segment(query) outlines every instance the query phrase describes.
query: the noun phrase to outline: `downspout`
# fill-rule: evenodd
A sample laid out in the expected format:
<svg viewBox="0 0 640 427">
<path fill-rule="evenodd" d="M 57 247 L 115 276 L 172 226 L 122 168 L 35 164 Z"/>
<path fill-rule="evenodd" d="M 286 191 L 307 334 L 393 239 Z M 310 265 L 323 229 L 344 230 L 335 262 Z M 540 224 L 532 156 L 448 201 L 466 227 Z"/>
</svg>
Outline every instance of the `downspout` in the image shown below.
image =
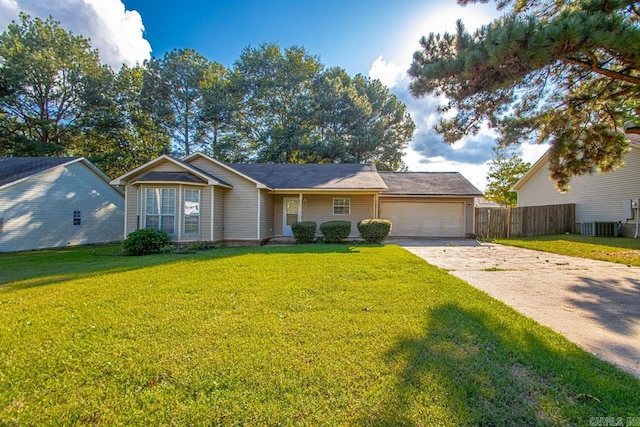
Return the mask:
<svg viewBox="0 0 640 427">
<path fill-rule="evenodd" d="M 258 187 L 257 192 L 258 190 L 258 197 L 257 216 L 257 240 L 260 241 L 261 231 L 261 191 Z"/>
<path fill-rule="evenodd" d="M 178 184 L 178 193 L 176 210 L 177 220 L 178 234 L 177 232 L 178 237 L 178 241 L 181 242 L 182 240 L 182 224 L 183 218 L 182 218 L 184 210 L 183 209 L 183 193 L 182 184 Z"/>
<path fill-rule="evenodd" d="M 126 239 L 127 233 L 127 229 L 128 211 L 127 207 L 128 201 L 127 193 L 130 188 L 130 186 L 125 186 L 124 203 L 124 230 L 123 239 Z"/>
<path fill-rule="evenodd" d="M 298 214 L 298 222 L 301 222 L 302 220 L 302 211 L 303 197 L 302 193 L 299 193 L 299 197 Z"/>
<path fill-rule="evenodd" d="M 639 238 L 638 237 L 638 225 L 640 225 L 640 199 L 638 199 L 638 204 L 636 207 L 636 234 L 632 237 L 635 239 Z"/>
<path fill-rule="evenodd" d="M 215 228 L 216 224 L 215 215 L 215 204 L 214 200 L 216 196 L 216 193 L 215 188 L 212 184 L 211 189 L 211 234 L 211 239 L 212 243 L 215 238 Z"/>
</svg>

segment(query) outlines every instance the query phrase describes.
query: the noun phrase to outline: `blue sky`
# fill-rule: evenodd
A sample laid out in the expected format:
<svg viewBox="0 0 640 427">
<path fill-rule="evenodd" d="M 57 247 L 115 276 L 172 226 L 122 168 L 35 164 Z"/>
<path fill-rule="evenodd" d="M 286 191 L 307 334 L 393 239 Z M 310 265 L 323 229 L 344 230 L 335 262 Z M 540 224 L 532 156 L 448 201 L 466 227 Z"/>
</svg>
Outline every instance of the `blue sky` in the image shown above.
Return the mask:
<svg viewBox="0 0 640 427">
<path fill-rule="evenodd" d="M 273 41 L 284 47 L 295 45 L 304 47 L 309 54 L 316 55 L 327 67 L 340 66 L 352 75 L 361 74 L 380 79 L 397 96 L 405 103 L 417 127 L 404 159 L 411 171 L 459 171 L 480 189 L 484 188 L 494 139 L 489 130 L 452 146 L 445 145 L 432 128 L 438 116 L 435 110 L 439 101 L 430 97 L 415 100 L 408 92 L 409 78 L 405 75 L 420 37 L 431 32 L 439 33 L 455 30 L 455 20 L 461 18 L 468 29 L 474 29 L 498 16 L 494 3 L 461 7 L 452 0 L 404 0 L 386 1 L 378 0 L 272 1 L 258 0 L 229 2 L 196 0 L 171 1 L 160 0 L 0 0 L 0 31 L 23 10 L 33 16 L 46 17 L 51 14 L 65 28 L 89 38 L 100 53 L 102 61 L 117 69 L 123 63 L 130 65 L 141 63 L 152 55 L 158 57 L 175 48 L 193 48 L 211 60 L 231 67 L 245 47 Z M 533 163 L 544 151 L 545 147 L 524 145 L 522 158 Z"/>
</svg>

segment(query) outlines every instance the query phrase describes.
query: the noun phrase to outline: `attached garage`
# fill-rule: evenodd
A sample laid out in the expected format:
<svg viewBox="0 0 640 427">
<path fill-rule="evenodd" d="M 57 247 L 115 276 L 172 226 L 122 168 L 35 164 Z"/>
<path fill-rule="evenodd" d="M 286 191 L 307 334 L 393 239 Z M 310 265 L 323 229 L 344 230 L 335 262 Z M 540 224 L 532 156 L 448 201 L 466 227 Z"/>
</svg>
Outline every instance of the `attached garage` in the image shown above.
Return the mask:
<svg viewBox="0 0 640 427">
<path fill-rule="evenodd" d="M 380 202 L 380 217 L 391 220 L 393 225 L 390 236 L 448 237 L 464 237 L 466 233 L 465 226 L 465 216 L 464 203 L 460 202 L 439 203 L 435 202 L 417 201 L 410 202 L 402 201 L 398 202 L 386 200 Z"/>
<path fill-rule="evenodd" d="M 379 195 L 379 217 L 391 220 L 392 224 L 391 236 L 398 237 L 440 237 L 459 238 L 474 234 L 474 199 L 483 194 L 459 173 L 425 172 L 379 172 L 389 190 Z"/>
</svg>

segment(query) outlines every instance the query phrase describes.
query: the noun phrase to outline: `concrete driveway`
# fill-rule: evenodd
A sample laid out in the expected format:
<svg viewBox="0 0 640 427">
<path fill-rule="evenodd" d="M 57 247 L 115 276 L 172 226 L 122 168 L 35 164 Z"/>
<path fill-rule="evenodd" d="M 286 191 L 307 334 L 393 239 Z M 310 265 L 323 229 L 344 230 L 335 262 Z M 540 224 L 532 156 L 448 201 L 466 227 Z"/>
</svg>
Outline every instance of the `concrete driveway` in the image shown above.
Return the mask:
<svg viewBox="0 0 640 427">
<path fill-rule="evenodd" d="M 388 242 L 398 244 L 432 264 L 444 269 L 495 298 L 504 302 L 525 315 L 555 330 L 587 351 L 622 368 L 640 378 L 640 268 L 617 264 L 565 256 L 487 243 L 480 243 L 472 239 L 446 240 L 431 239 L 427 240 L 397 239 Z"/>
</svg>

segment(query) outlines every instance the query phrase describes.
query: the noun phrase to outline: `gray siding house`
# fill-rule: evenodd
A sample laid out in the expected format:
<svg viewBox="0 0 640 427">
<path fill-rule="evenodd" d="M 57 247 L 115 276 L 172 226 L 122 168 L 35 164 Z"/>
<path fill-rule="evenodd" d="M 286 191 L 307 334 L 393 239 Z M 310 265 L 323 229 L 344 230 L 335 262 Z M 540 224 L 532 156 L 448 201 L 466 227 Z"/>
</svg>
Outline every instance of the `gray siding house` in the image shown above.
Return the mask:
<svg viewBox="0 0 640 427">
<path fill-rule="evenodd" d="M 108 177 L 86 159 L 70 157 L 58 157 L 56 158 L 0 158 L 0 252 L 18 251 L 120 241 L 123 235 L 124 209 L 124 195 L 121 190 L 110 185 Z"/>
<path fill-rule="evenodd" d="M 372 164 L 226 164 L 201 153 L 196 153 L 182 160 L 164 155 L 112 181 L 112 185 L 125 187 L 125 235 L 142 228 L 154 228 L 166 231 L 175 242 L 199 241 L 261 243 L 271 238 L 292 235 L 291 225 L 297 221 L 314 221 L 318 223 L 333 220 L 348 220 L 352 223 L 351 237 L 358 237 L 357 222 L 366 218 L 385 218 L 393 221 L 392 236 L 463 237 L 474 233 L 474 198 L 482 194 L 459 173 L 428 173 L 378 172 Z"/>
<path fill-rule="evenodd" d="M 624 165 L 614 172 L 602 173 L 597 172 L 572 178 L 569 191 L 565 193 L 558 192 L 553 181 L 549 177 L 549 151 L 515 184 L 514 189 L 518 195 L 518 206 L 534 206 L 575 203 L 576 207 L 576 229 L 580 230 L 581 223 L 598 222 L 622 222 L 622 235 L 634 236 L 637 220 L 637 211 L 626 206 L 630 200 L 640 200 L 640 135 L 634 134 L 629 134 L 631 150 L 627 153 L 624 159 Z"/>
</svg>

